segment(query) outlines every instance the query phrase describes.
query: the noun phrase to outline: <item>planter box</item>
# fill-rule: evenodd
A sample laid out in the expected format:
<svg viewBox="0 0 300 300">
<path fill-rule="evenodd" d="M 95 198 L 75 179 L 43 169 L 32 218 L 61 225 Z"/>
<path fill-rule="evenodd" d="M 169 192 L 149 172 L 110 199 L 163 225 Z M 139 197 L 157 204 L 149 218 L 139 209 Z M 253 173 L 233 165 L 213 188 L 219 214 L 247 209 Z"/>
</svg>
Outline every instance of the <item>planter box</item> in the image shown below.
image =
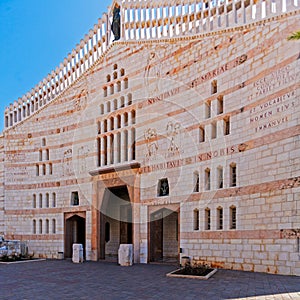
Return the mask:
<svg viewBox="0 0 300 300">
<path fill-rule="evenodd" d="M 186 278 L 196 279 L 205 280 L 209 279 L 209 278 L 217 272 L 217 269 L 212 269 L 208 274 L 204 276 L 198 275 L 192 275 L 176 274 L 182 269 L 178 269 L 176 270 L 171 272 L 166 275 L 168 277 Z"/>
</svg>

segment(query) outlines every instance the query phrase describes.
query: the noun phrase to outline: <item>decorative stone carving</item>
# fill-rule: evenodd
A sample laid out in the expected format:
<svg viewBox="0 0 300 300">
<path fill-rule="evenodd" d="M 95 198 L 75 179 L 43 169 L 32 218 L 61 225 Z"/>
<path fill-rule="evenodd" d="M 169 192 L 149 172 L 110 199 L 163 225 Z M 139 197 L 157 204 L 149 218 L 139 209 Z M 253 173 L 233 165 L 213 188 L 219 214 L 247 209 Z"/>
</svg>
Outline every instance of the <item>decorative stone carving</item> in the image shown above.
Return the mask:
<svg viewBox="0 0 300 300">
<path fill-rule="evenodd" d="M 155 156 L 158 150 L 157 133 L 156 129 L 152 128 L 147 128 L 149 129 L 145 130 L 144 135 L 146 142 L 147 150 L 146 157 L 151 157 Z"/>
<path fill-rule="evenodd" d="M 174 123 L 171 121 L 169 121 L 167 125 L 166 132 L 167 130 L 167 136 L 169 137 L 170 141 L 169 145 L 168 150 L 169 153 L 175 155 L 173 154 L 179 153 L 179 145 L 178 147 L 179 142 L 178 137 L 180 128 L 180 124 L 178 122 Z"/>
<path fill-rule="evenodd" d="M 72 163 L 72 149 L 67 149 L 69 150 L 64 151 L 63 158 L 63 176 L 69 176 L 73 174 L 74 173 Z"/>
<path fill-rule="evenodd" d="M 284 238 L 289 239 L 293 239 L 300 238 L 300 228 L 296 228 L 298 229 L 282 229 L 281 232 L 281 237 Z"/>
</svg>

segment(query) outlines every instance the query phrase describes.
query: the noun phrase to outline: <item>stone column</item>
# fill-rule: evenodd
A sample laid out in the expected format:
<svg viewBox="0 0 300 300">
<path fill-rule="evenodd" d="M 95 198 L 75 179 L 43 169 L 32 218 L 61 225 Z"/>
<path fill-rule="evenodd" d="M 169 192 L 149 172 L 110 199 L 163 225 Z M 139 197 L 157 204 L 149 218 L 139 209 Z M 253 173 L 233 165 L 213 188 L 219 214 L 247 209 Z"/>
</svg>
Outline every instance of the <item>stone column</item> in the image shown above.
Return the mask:
<svg viewBox="0 0 300 300">
<path fill-rule="evenodd" d="M 114 138 L 114 163 L 117 163 L 121 162 L 119 160 L 120 155 L 119 157 L 120 147 L 120 134 L 116 134 Z"/>
<path fill-rule="evenodd" d="M 100 166 L 104 166 L 105 164 L 105 150 L 107 150 L 103 147 L 105 146 L 104 139 L 102 136 L 100 139 Z"/>
<path fill-rule="evenodd" d="M 131 161 L 133 158 L 133 153 L 132 148 L 133 144 L 132 137 L 132 132 L 130 129 L 128 132 L 128 142 L 127 146 L 128 150 L 127 148 L 128 154 L 128 161 Z"/>
<path fill-rule="evenodd" d="M 106 152 L 107 158 L 107 165 L 110 165 L 111 163 L 111 135 L 108 135 L 107 138 Z"/>
</svg>

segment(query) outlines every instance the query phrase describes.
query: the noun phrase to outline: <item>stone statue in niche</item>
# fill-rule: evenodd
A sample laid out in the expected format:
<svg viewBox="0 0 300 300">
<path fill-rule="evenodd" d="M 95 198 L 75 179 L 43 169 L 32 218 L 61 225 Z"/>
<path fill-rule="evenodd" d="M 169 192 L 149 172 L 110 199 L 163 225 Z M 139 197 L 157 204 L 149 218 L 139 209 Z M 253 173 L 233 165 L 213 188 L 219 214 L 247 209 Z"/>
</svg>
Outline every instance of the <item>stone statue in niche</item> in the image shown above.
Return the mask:
<svg viewBox="0 0 300 300">
<path fill-rule="evenodd" d="M 156 155 L 158 149 L 157 134 L 156 129 L 152 128 L 147 128 L 149 129 L 145 130 L 144 135 L 146 142 L 147 150 L 146 157 L 152 157 Z"/>
<path fill-rule="evenodd" d="M 120 38 L 120 8 L 116 6 L 115 6 L 113 10 L 113 16 L 112 27 L 112 31 L 114 35 L 114 39 L 113 41 L 119 40 Z"/>
<path fill-rule="evenodd" d="M 178 122 L 174 123 L 171 121 L 169 121 L 167 125 L 166 132 L 167 130 L 167 136 L 169 137 L 170 141 L 169 148 L 168 146 L 168 151 L 170 154 L 174 154 L 179 153 L 179 150 L 178 141 L 177 141 L 180 129 L 180 125 Z"/>
</svg>

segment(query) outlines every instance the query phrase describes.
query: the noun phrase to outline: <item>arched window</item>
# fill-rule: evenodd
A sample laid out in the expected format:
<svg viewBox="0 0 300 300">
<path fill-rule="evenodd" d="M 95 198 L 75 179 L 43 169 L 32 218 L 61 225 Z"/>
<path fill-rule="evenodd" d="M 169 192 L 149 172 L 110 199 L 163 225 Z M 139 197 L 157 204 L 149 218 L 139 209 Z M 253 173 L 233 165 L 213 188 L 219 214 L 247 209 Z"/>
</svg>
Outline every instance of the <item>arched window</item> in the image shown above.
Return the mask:
<svg viewBox="0 0 300 300">
<path fill-rule="evenodd" d="M 235 187 L 237 184 L 237 168 L 235 163 L 231 163 L 230 166 L 230 187 Z"/>
<path fill-rule="evenodd" d="M 217 93 L 217 89 L 218 91 L 217 86 L 217 80 L 213 80 L 211 83 L 211 94 L 213 94 Z"/>
<path fill-rule="evenodd" d="M 217 210 L 217 228 L 218 230 L 222 230 L 223 228 L 223 209 L 222 207 L 218 207 Z"/>
<path fill-rule="evenodd" d="M 158 196 L 168 196 L 169 194 L 169 188 L 168 179 L 166 178 L 164 178 L 159 180 L 158 185 L 157 191 Z"/>
<path fill-rule="evenodd" d="M 33 234 L 36 234 L 36 220 L 33 220 L 33 226 L 32 230 Z"/>
<path fill-rule="evenodd" d="M 223 122 L 224 122 L 224 135 L 229 135 L 230 133 L 230 117 L 226 117 L 228 118 L 225 118 Z"/>
<path fill-rule="evenodd" d="M 207 101 L 206 103 L 205 101 L 205 110 L 204 114 L 205 112 L 205 117 L 206 119 L 211 117 L 211 101 Z"/>
<path fill-rule="evenodd" d="M 45 207 L 48 208 L 49 208 L 49 193 L 46 193 L 46 200 Z"/>
<path fill-rule="evenodd" d="M 45 157 L 46 155 L 45 160 L 49 161 L 47 160 L 49 160 L 49 149 L 46 149 L 45 152 Z"/>
<path fill-rule="evenodd" d="M 224 183 L 223 180 L 223 169 L 220 165 L 217 169 L 217 188 L 219 189 L 223 188 Z"/>
<path fill-rule="evenodd" d="M 39 195 L 39 208 L 42 208 L 43 197 L 41 193 Z"/>
<path fill-rule="evenodd" d="M 39 221 L 39 234 L 42 234 L 43 233 L 42 220 L 41 218 Z"/>
<path fill-rule="evenodd" d="M 100 114 L 104 114 L 104 104 L 101 104 L 100 107 Z"/>
<path fill-rule="evenodd" d="M 128 106 L 131 105 L 132 105 L 132 95 L 130 92 L 127 96 L 127 100 Z"/>
<path fill-rule="evenodd" d="M 49 221 L 50 220 L 46 219 L 45 229 L 45 233 L 48 234 L 49 234 Z"/>
<path fill-rule="evenodd" d="M 52 233 L 55 234 L 56 232 L 56 220 L 54 219 L 52 219 Z"/>
<path fill-rule="evenodd" d="M 211 125 L 211 139 L 215 139 L 217 136 L 217 126 L 216 122 L 212 122 Z"/>
<path fill-rule="evenodd" d="M 230 209 L 230 229 L 236 229 L 236 214 L 237 216 L 236 208 L 235 206 L 231 206 Z"/>
<path fill-rule="evenodd" d="M 118 101 L 119 100 L 115 99 L 113 101 L 113 110 L 117 110 L 118 108 Z"/>
<path fill-rule="evenodd" d="M 103 90 L 103 97 L 107 97 L 107 87 L 104 87 Z"/>
<path fill-rule="evenodd" d="M 205 171 L 205 190 L 210 190 L 211 188 L 211 177 L 210 170 L 208 167 Z"/>
<path fill-rule="evenodd" d="M 136 114 L 135 110 L 132 110 L 131 113 L 132 124 L 136 124 Z"/>
<path fill-rule="evenodd" d="M 127 76 L 124 80 L 124 88 L 127 89 L 128 89 L 129 85 L 128 83 L 128 79 Z"/>
<path fill-rule="evenodd" d="M 33 194 L 33 205 L 32 203 L 33 208 L 36 208 L 36 194 Z"/>
<path fill-rule="evenodd" d="M 210 230 L 211 228 L 211 210 L 208 208 L 206 208 L 205 211 L 205 230 Z"/>
<path fill-rule="evenodd" d="M 199 173 L 197 170 L 195 173 L 194 171 L 193 178 L 193 183 L 194 189 L 193 187 L 193 192 L 199 192 L 199 186 L 200 182 L 199 177 Z"/>
<path fill-rule="evenodd" d="M 200 126 L 199 129 L 199 142 L 201 143 L 205 141 L 205 128 L 204 126 Z"/>
<path fill-rule="evenodd" d="M 224 106 L 223 95 L 219 95 L 217 98 L 217 114 L 222 114 L 224 110 Z"/>
</svg>

